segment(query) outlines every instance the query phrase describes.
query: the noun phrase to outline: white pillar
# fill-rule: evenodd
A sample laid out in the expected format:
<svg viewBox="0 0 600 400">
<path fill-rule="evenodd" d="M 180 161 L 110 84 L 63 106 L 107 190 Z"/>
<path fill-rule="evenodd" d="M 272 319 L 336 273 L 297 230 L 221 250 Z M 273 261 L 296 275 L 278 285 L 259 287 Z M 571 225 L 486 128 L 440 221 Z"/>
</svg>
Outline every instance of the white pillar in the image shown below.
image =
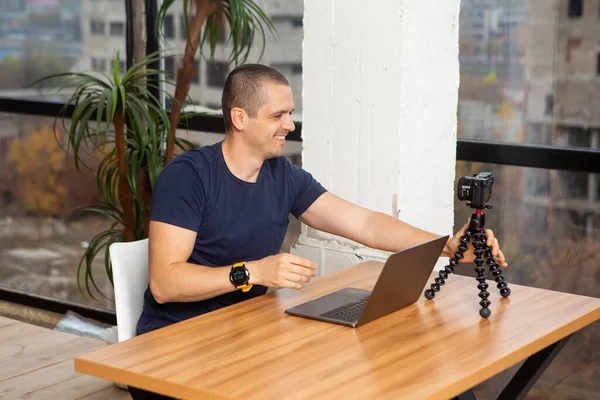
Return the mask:
<svg viewBox="0 0 600 400">
<path fill-rule="evenodd" d="M 343 0 L 305 0 L 303 58 L 303 166 L 332 193 L 365 207 L 392 215 L 414 225 L 439 234 L 451 234 L 453 230 L 453 207 L 459 74 L 458 53 L 458 21 L 460 0 Z M 324 274 L 354 264 L 364 259 L 384 259 L 388 254 L 372 251 L 349 241 L 304 227 L 292 251 L 316 261 Z"/>
</svg>

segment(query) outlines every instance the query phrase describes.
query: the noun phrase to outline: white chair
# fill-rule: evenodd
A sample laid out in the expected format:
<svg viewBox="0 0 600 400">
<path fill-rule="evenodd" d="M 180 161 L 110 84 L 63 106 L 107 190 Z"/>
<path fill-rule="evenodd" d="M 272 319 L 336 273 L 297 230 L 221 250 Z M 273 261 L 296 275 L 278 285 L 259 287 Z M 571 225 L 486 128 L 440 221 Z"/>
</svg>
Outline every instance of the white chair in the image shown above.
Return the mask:
<svg viewBox="0 0 600 400">
<path fill-rule="evenodd" d="M 137 323 L 143 308 L 143 300 L 144 292 L 148 284 L 148 239 L 144 239 L 132 242 L 119 242 L 111 244 L 109 249 L 112 266 L 117 324 L 118 341 L 122 342 L 135 336 Z"/>
</svg>

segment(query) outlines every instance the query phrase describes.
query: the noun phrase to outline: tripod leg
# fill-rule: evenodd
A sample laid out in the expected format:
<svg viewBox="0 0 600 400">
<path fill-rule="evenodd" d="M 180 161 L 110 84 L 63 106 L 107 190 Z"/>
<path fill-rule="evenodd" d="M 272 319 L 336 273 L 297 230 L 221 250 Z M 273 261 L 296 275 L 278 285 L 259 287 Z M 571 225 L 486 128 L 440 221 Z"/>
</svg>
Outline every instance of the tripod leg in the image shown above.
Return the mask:
<svg viewBox="0 0 600 400">
<path fill-rule="evenodd" d="M 505 298 L 511 294 L 511 291 L 506 282 L 502 272 L 491 252 L 491 247 L 486 244 L 484 247 L 485 252 L 486 262 L 489 267 L 490 271 L 494 277 L 501 296 Z"/>
<path fill-rule="evenodd" d="M 459 260 L 464 257 L 463 253 L 468 249 L 468 244 L 471 236 L 471 232 L 468 228 L 465 233 L 466 234 L 460 237 L 461 243 L 458 247 L 458 251 L 454 253 L 454 257 L 449 260 L 449 265 L 446 265 L 443 270 L 439 270 L 439 277 L 435 278 L 435 283 L 431 284 L 430 289 L 425 290 L 424 294 L 427 299 L 431 300 L 435 297 L 435 293 L 441 291 L 441 286 L 445 284 L 445 280 L 448 279 L 449 274 L 453 273 L 455 268 L 458 264 Z"/>
<path fill-rule="evenodd" d="M 476 257 L 474 261 L 476 265 L 475 270 L 477 273 L 476 279 L 479 283 L 477 287 L 480 291 L 479 296 L 482 299 L 479 304 L 481 305 L 480 314 L 481 318 L 487 318 L 492 314 L 488 307 L 490 303 L 489 299 L 488 301 L 489 293 L 486 289 L 490 286 L 486 282 L 485 269 L 483 266 L 484 260 L 483 256 L 485 252 L 484 247 L 486 240 L 485 230 L 478 230 L 473 234 L 474 238 L 473 245 L 475 249 L 473 252 Z"/>
</svg>

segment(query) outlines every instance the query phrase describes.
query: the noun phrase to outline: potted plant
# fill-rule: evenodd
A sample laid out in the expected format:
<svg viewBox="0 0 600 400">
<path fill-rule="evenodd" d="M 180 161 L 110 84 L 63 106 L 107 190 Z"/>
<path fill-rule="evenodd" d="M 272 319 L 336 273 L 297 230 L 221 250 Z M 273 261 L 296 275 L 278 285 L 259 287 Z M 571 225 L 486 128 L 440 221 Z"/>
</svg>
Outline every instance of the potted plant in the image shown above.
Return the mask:
<svg viewBox="0 0 600 400">
<path fill-rule="evenodd" d="M 170 131 L 170 120 L 168 114 L 152 91 L 147 90 L 147 76 L 160 77 L 165 73 L 147 67 L 159 58 L 160 54 L 153 54 L 141 60 L 124 73 L 120 72 L 120 55 L 117 50 L 112 67 L 112 76 L 96 72 L 73 72 L 50 75 L 39 81 L 57 81 L 60 90 L 69 89 L 73 91 L 54 124 L 55 136 L 61 131 L 66 133 L 67 156 L 71 156 L 75 167 L 79 172 L 83 166 L 81 159 L 82 152 L 92 150 L 102 155 L 96 173 L 100 203 L 83 209 L 101 214 L 110 221 L 110 226 L 92 239 L 85 251 L 78 268 L 78 283 L 84 283 L 87 293 L 93 298 L 92 288 L 102 294 L 94 279 L 92 263 L 98 254 L 104 255 L 106 272 L 112 284 L 112 274 L 108 248 L 113 242 L 138 240 L 148 236 L 149 212 L 153 185 L 162 168 L 166 152 L 164 144 Z M 174 144 L 184 151 L 194 145 L 182 138 L 176 138 Z M 65 111 L 72 106 L 72 117 L 67 117 Z M 169 96 L 168 90 L 159 90 Z M 167 82 L 163 77 L 158 80 Z"/>
<path fill-rule="evenodd" d="M 225 45 L 231 50 L 230 63 L 239 64 L 246 61 L 257 34 L 261 37 L 264 50 L 266 28 L 274 33 L 274 27 L 267 16 L 253 0 L 178 0 L 182 2 L 187 38 L 182 67 L 178 69 L 173 94 L 160 88 L 160 83 L 170 84 L 166 72 L 148 67 L 164 56 L 163 52 L 141 56 L 140 49 L 146 47 L 143 38 L 134 37 L 134 65 L 124 73 L 120 70 L 120 56 L 117 50 L 112 67 L 112 76 L 95 72 L 72 72 L 52 75 L 37 81 L 58 81 L 58 88 L 68 88 L 74 91 L 55 121 L 54 132 L 60 121 L 67 138 L 67 154 L 72 153 L 74 165 L 79 170 L 82 166 L 80 155 L 83 149 L 90 148 L 101 153 L 102 158 L 96 172 L 101 204 L 85 208 L 109 218 L 110 225 L 91 240 L 80 261 L 78 271 L 78 286 L 94 299 L 94 291 L 104 295 L 94 280 L 92 264 L 98 255 L 104 256 L 105 271 L 112 285 L 112 271 L 108 249 L 111 244 L 118 241 L 133 241 L 148 238 L 149 214 L 153 185 L 161 170 L 174 156 L 175 149 L 185 150 L 191 148 L 193 144 L 176 136 L 177 124 L 195 114 L 181 112 L 195 74 L 194 57 L 207 44 L 210 51 L 208 58 L 212 62 L 217 46 L 217 40 L 227 25 L 228 38 Z M 161 31 L 168 10 L 175 5 L 176 0 L 164 0 L 157 14 L 157 32 Z M 163 94 L 173 101 L 170 112 L 166 111 L 156 93 Z M 144 0 L 135 0 L 133 15 L 143 15 Z M 72 107 L 71 118 L 64 113 Z M 137 17 L 135 24 L 140 25 Z"/>
</svg>

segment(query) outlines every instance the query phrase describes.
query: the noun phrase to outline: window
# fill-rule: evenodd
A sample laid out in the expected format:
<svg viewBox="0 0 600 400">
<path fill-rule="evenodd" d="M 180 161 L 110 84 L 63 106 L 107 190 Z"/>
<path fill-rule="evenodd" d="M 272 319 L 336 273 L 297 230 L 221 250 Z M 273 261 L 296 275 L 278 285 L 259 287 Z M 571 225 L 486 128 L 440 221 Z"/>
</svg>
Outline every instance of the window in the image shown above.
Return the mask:
<svg viewBox="0 0 600 400">
<path fill-rule="evenodd" d="M 526 141 L 532 143 L 546 144 L 550 144 L 552 134 L 550 131 L 550 124 L 546 123 L 547 124 L 531 124 L 527 127 L 526 136 L 527 134 Z"/>
<path fill-rule="evenodd" d="M 226 43 L 227 37 L 227 32 L 228 32 L 226 27 L 221 27 L 218 38 L 217 43 L 222 45 Z"/>
<path fill-rule="evenodd" d="M 172 79 L 176 78 L 175 61 L 175 57 L 173 56 L 169 56 L 164 59 L 164 69 L 166 72 L 168 77 Z"/>
<path fill-rule="evenodd" d="M 95 35 L 104 35 L 105 33 L 105 25 L 104 21 L 93 20 L 90 22 L 91 24 L 90 32 Z"/>
<path fill-rule="evenodd" d="M 600 79 L 589 79 L 589 75 L 600 74 L 600 50 L 594 48 L 590 56 L 582 44 L 597 43 L 600 37 L 592 28 L 598 24 L 598 18 L 583 19 L 584 4 L 582 0 L 558 1 L 559 7 L 550 7 L 547 1 L 496 1 L 474 0 L 461 2 L 459 41 L 460 78 L 457 133 L 459 138 L 506 142 L 518 144 L 542 144 L 556 148 L 587 149 L 595 142 L 588 128 L 600 126 L 600 116 L 595 95 L 600 92 Z M 505 272 L 506 281 L 532 286 L 599 296 L 597 281 L 580 278 L 600 275 L 600 175 L 583 171 L 555 170 L 506 166 L 495 164 L 458 161 L 456 167 L 456 178 L 478 172 L 491 171 L 495 178 L 490 210 L 486 210 L 486 223 L 499 239 L 510 266 Z M 536 385 L 540 397 L 554 398 L 557 386 L 562 386 L 564 391 L 583 390 L 581 398 L 592 399 L 597 395 L 593 384 L 577 378 L 575 373 L 563 372 L 554 378 L 561 383 L 551 389 Z M 498 9 L 498 26 L 503 28 L 496 36 L 486 32 L 485 15 L 490 8 Z M 473 211 L 456 198 L 454 227 L 462 226 Z M 479 398 L 496 396 L 493 383 L 487 382 L 474 393 Z M 578 352 L 590 345 L 581 340 L 573 351 Z M 564 280 L 552 281 L 558 267 Z M 578 368 L 587 368 L 592 359 L 580 362 Z M 463 273 L 473 273 L 472 268 L 464 266 Z"/>
<path fill-rule="evenodd" d="M 545 108 L 545 113 L 543 113 L 547 116 L 552 116 L 554 107 L 554 98 L 553 94 L 548 94 L 546 95 Z"/>
<path fill-rule="evenodd" d="M 116 33 L 106 16 L 111 15 L 125 15 L 125 1 L 104 0 L 100 1 L 42 1 L 0 0 L 0 97 L 5 98 L 63 102 L 69 98 L 69 90 L 43 90 L 42 85 L 32 86 L 33 82 L 47 76 L 60 73 L 93 69 L 107 71 L 116 48 L 121 48 L 121 58 L 125 60 L 125 33 L 123 28 L 120 36 L 108 36 Z M 124 25 L 124 19 L 114 21 Z"/>
<path fill-rule="evenodd" d="M 95 70 L 104 72 L 106 69 L 106 63 L 104 58 L 102 57 L 92 57 L 91 62 L 91 68 Z"/>
<path fill-rule="evenodd" d="M 567 4 L 576 16 L 583 8 L 583 1 L 562 1 L 559 8 L 549 7 L 544 1 L 511 1 L 493 2 L 499 26 L 504 27 L 496 34 L 488 35 L 485 22 L 490 9 L 490 2 L 483 0 L 461 2 L 459 29 L 459 45 L 460 79 L 458 117 L 458 138 L 488 140 L 516 143 L 541 144 L 536 138 L 547 140 L 544 144 L 559 145 L 557 135 L 528 135 L 529 127 L 550 122 L 546 128 L 551 132 L 558 127 L 600 126 L 600 115 L 597 111 L 595 93 L 600 93 L 600 81 L 584 81 L 600 70 L 600 59 L 596 60 L 597 48 L 590 56 L 583 46 L 587 43 L 597 43 L 600 37 L 592 28 L 599 23 L 596 18 L 583 22 L 582 29 L 572 29 Z M 576 121 L 575 116 L 590 115 L 589 120 Z"/>
<path fill-rule="evenodd" d="M 584 172 L 558 171 L 558 182 L 560 189 L 564 194 L 564 199 L 585 199 L 588 195 L 588 174 Z M 579 211 L 583 208 L 580 206 L 575 206 L 576 202 L 571 202 L 575 211 Z"/>
<path fill-rule="evenodd" d="M 110 35 L 113 36 L 117 36 L 121 37 L 125 35 L 125 30 L 124 23 L 122 22 L 111 22 L 110 25 Z"/>
<path fill-rule="evenodd" d="M 492 229 L 499 240 L 510 267 L 505 270 L 506 281 L 544 288 L 597 296 L 596 281 L 578 280 L 582 276 L 595 276 L 600 270 L 600 255 L 597 251 L 600 235 L 600 225 L 595 225 L 594 218 L 589 219 L 592 223 L 588 224 L 586 216 L 592 210 L 598 210 L 599 205 L 587 199 L 588 180 L 582 177 L 583 173 L 487 164 L 478 164 L 458 161 L 456 180 L 463 176 L 482 171 L 492 172 L 495 178 L 492 197 L 490 203 L 494 208 L 485 211 L 487 228 Z M 455 195 L 455 227 L 462 226 L 473 211 L 465 202 L 458 200 Z M 561 268 L 563 276 L 568 282 L 553 278 L 556 268 Z M 593 383 L 587 383 L 588 388 L 592 389 Z M 472 272 L 470 267 L 461 270 Z M 598 193 L 598 183 L 593 190 Z"/>
<path fill-rule="evenodd" d="M 208 86 L 216 88 L 222 88 L 225 82 L 227 73 L 227 64 L 219 62 L 215 62 L 214 65 L 209 63 L 207 67 L 207 82 Z"/>
<path fill-rule="evenodd" d="M 260 34 L 255 38 L 254 45 L 255 49 L 251 51 L 246 63 L 286 64 L 290 66 L 288 77 L 293 90 L 296 107 L 295 117 L 301 120 L 302 110 L 302 52 L 304 1 L 296 1 L 265 0 L 259 3 L 268 17 L 276 24 L 277 34 L 273 35 L 266 29 L 265 34 L 266 42 L 263 56 L 259 59 Z M 230 55 L 231 43 L 227 43 L 230 30 L 229 25 L 224 25 L 218 38 L 214 62 L 206 60 L 200 63 L 197 70 L 199 79 L 195 78 L 190 88 L 189 96 L 203 105 L 210 103 L 218 103 L 221 94 L 217 92 L 222 89 L 228 70 L 227 61 Z M 165 47 L 169 49 L 170 53 L 180 56 L 184 54 L 187 37 L 182 9 L 178 5 L 182 2 L 175 2 L 170 11 L 173 15 L 167 15 L 164 25 L 164 34 L 167 39 Z M 169 86 L 168 90 L 173 94 L 173 88 Z M 206 45 L 204 50 L 209 50 Z"/>
<path fill-rule="evenodd" d="M 300 63 L 273 63 L 271 66 L 276 69 L 287 77 L 290 78 L 294 75 L 301 75 L 302 73 L 302 64 Z"/>
<path fill-rule="evenodd" d="M 15 289 L 20 291 L 108 309 L 114 309 L 114 302 L 99 296 L 98 301 L 84 297 L 80 292 L 76 280 L 78 263 L 84 252 L 84 246 L 100 231 L 107 229 L 111 222 L 99 214 L 75 212 L 74 207 L 100 203 L 94 172 L 101 158 L 100 151 L 87 148 L 82 152 L 83 160 L 90 169 L 75 170 L 71 157 L 66 160 L 64 132 L 58 128 L 58 141 L 54 138 L 53 126 L 54 118 L 0 113 L 0 238 L 0 287 Z M 105 294 L 111 293 L 111 285 L 104 270 L 102 257 L 98 257 L 99 261 L 94 271 L 94 277 Z"/>
<path fill-rule="evenodd" d="M 186 27 L 185 23 L 185 19 L 183 15 L 181 15 L 180 18 L 180 38 L 184 41 L 188 40 L 187 39 Z"/>
<path fill-rule="evenodd" d="M 587 149 L 591 147 L 591 143 L 592 131 L 581 127 L 571 127 L 566 130 L 566 133 L 564 129 L 559 129 L 558 132 L 559 135 L 566 134 L 567 140 L 567 144 L 571 147 L 576 147 L 583 148 Z"/>
<path fill-rule="evenodd" d="M 173 16 L 171 15 L 166 15 L 164 21 L 164 32 L 165 38 L 170 39 L 174 38 L 174 23 Z"/>
<path fill-rule="evenodd" d="M 278 25 L 282 27 L 289 27 L 289 26 L 297 28 L 303 27 L 303 19 L 301 15 L 299 16 L 276 16 L 271 18 L 272 22 L 276 25 Z"/>
<path fill-rule="evenodd" d="M 568 3 L 568 16 L 571 18 L 578 18 L 582 17 L 583 13 L 583 0 L 569 0 Z"/>
</svg>

